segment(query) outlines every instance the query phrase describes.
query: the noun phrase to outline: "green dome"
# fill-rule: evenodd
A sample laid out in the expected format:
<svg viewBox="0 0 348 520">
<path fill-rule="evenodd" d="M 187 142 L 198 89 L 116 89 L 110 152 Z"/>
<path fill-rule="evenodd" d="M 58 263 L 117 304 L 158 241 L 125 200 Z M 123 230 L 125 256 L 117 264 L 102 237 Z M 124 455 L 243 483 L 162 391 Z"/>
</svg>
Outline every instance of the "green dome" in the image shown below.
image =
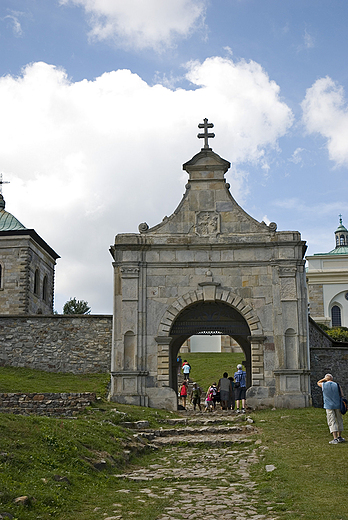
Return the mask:
<svg viewBox="0 0 348 520">
<path fill-rule="evenodd" d="M 3 198 L 2 194 L 0 194 L 0 231 L 11 231 L 15 230 L 26 229 L 14 216 L 6 211 L 5 210 L 5 202 Z"/>
<path fill-rule="evenodd" d="M 339 220 L 340 222 L 340 223 L 338 227 L 335 232 L 336 233 L 344 231 L 342 232 L 348 232 L 348 231 L 344 225 L 342 223 L 342 218 L 341 216 Z"/>
</svg>

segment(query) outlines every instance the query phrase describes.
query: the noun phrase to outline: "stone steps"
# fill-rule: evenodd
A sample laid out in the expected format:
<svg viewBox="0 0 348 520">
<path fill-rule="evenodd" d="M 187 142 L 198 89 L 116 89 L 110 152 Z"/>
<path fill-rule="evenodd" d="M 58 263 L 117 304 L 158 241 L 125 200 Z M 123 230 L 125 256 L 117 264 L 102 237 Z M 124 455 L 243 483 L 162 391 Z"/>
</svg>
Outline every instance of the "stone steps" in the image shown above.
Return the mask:
<svg viewBox="0 0 348 520">
<path fill-rule="evenodd" d="M 245 442 L 248 436 L 256 432 L 252 419 L 244 416 L 243 417 L 231 418 L 223 417 L 211 419 L 196 418 L 192 419 L 172 419 L 168 420 L 169 424 L 177 427 L 156 429 L 144 428 L 138 428 L 139 431 L 133 437 L 145 439 L 153 445 L 157 447 L 184 443 L 191 446 L 202 443 L 207 445 L 220 446 L 233 444 L 237 442 Z M 226 425 L 226 418 L 228 423 Z"/>
</svg>

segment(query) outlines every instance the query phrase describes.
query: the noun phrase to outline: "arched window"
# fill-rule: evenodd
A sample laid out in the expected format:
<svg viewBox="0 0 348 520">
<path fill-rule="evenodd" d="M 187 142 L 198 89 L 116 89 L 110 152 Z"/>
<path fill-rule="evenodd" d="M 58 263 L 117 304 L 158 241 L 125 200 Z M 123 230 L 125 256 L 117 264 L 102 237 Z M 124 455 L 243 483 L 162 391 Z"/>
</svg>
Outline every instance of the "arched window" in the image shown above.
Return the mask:
<svg viewBox="0 0 348 520">
<path fill-rule="evenodd" d="M 339 245 L 339 238 L 337 234 L 336 236 L 336 247 L 340 246 Z"/>
<path fill-rule="evenodd" d="M 38 295 L 39 293 L 39 270 L 37 269 L 35 270 L 34 279 L 34 294 Z"/>
<path fill-rule="evenodd" d="M 48 294 L 47 285 L 47 276 L 45 275 L 43 280 L 42 295 L 42 299 L 45 301 L 47 301 Z"/>
<path fill-rule="evenodd" d="M 345 239 L 344 235 L 340 235 L 340 243 L 341 247 L 343 245 L 345 245 Z"/>
<path fill-rule="evenodd" d="M 334 305 L 331 310 L 331 313 L 332 327 L 340 327 L 341 325 L 341 310 L 339 306 L 335 305 Z"/>
</svg>

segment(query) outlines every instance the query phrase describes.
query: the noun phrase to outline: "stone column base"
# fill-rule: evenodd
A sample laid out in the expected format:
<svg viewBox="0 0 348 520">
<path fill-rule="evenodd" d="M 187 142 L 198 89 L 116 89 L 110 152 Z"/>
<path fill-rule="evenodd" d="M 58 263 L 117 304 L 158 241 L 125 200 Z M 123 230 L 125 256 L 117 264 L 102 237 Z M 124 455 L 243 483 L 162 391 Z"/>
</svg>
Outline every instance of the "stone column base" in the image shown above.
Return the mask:
<svg viewBox="0 0 348 520">
<path fill-rule="evenodd" d="M 310 381 L 310 371 L 303 369 L 279 369 L 274 371 L 276 382 L 276 393 L 274 401 L 275 408 L 302 408 L 311 406 Z"/>
<path fill-rule="evenodd" d="M 111 382 L 110 401 L 117 402 L 124 404 L 128 404 L 149 407 L 149 399 L 146 390 L 145 379 L 148 375 L 148 371 L 118 371 L 116 372 L 111 372 Z"/>
</svg>

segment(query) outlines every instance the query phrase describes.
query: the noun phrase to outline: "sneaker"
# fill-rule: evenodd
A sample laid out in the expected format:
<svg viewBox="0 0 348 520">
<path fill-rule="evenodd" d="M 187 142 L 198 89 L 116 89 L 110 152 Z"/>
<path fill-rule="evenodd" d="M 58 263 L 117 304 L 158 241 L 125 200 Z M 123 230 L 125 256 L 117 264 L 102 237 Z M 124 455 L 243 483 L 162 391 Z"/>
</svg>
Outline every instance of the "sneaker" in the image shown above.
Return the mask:
<svg viewBox="0 0 348 520">
<path fill-rule="evenodd" d="M 338 444 L 340 442 L 338 438 L 334 439 L 330 441 L 329 440 L 329 444 Z"/>
<path fill-rule="evenodd" d="M 236 410 L 237 414 L 240 413 L 242 412 L 240 411 L 242 410 L 238 409 Z"/>
<path fill-rule="evenodd" d="M 346 441 L 343 437 L 339 436 L 337 439 L 339 443 L 346 442 Z"/>
<path fill-rule="evenodd" d="M 245 408 L 242 408 L 241 413 L 245 414 L 246 412 Z"/>
</svg>

